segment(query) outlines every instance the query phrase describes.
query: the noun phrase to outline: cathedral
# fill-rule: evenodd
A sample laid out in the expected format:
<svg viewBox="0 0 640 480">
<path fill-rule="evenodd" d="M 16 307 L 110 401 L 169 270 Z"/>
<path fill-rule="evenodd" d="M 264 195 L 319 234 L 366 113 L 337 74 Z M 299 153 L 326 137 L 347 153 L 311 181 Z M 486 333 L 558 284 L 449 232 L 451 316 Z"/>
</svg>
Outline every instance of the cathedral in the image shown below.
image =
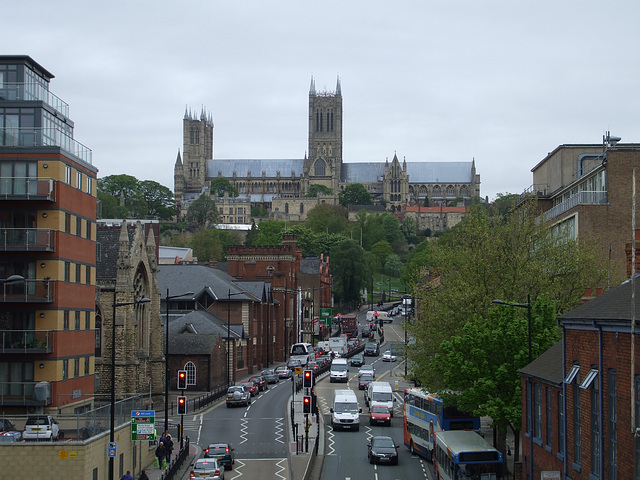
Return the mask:
<svg viewBox="0 0 640 480">
<path fill-rule="evenodd" d="M 236 203 L 225 203 L 231 205 L 239 205 L 239 201 L 243 202 L 243 219 L 249 219 L 246 209 L 252 206 L 265 206 L 274 218 L 280 220 L 305 220 L 307 212 L 318 203 L 338 204 L 337 194 L 349 184 L 360 183 L 369 191 L 375 204 L 384 205 L 388 211 L 399 212 L 409 205 L 424 205 L 427 198 L 430 205 L 444 205 L 457 198 L 467 199 L 480 196 L 480 175 L 476 173 L 475 161 L 465 162 L 414 162 L 400 161 L 395 154 L 392 160 L 383 162 L 343 161 L 343 116 L 341 82 L 338 77 L 335 91 L 317 91 L 312 77 L 309 94 L 308 153 L 301 159 L 215 159 L 213 153 L 213 117 L 203 110 L 199 117 L 186 110 L 183 121 L 183 143 L 182 158 L 179 151 L 174 170 L 174 190 L 179 216 L 185 214 L 191 202 L 208 189 L 211 180 L 217 177 L 227 178 L 240 193 Z M 303 198 L 312 184 L 324 185 L 332 190 L 334 194 L 310 198 Z"/>
</svg>

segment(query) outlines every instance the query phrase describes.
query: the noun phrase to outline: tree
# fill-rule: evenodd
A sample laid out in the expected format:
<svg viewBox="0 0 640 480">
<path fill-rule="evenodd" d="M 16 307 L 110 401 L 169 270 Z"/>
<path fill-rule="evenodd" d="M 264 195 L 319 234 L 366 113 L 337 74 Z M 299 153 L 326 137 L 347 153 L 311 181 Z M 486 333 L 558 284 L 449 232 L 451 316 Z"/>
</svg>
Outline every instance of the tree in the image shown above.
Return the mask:
<svg viewBox="0 0 640 480">
<path fill-rule="evenodd" d="M 416 219 L 412 217 L 405 216 L 402 221 L 400 227 L 402 233 L 408 242 L 413 243 L 419 243 L 418 230 L 418 223 Z"/>
<path fill-rule="evenodd" d="M 223 197 L 225 193 L 229 193 L 229 197 L 236 197 L 240 194 L 234 185 L 226 178 L 222 177 L 217 177 L 211 181 L 210 186 L 210 193 L 218 197 Z"/>
<path fill-rule="evenodd" d="M 199 226 L 208 226 L 217 223 L 218 219 L 218 211 L 215 203 L 211 198 L 207 193 L 203 194 L 190 205 L 186 217 L 187 224 L 193 224 Z"/>
<path fill-rule="evenodd" d="M 354 183 L 346 186 L 339 194 L 339 204 L 347 208 L 350 205 L 373 205 L 372 199 L 370 194 L 362 184 L 358 183 Z"/>
<path fill-rule="evenodd" d="M 214 258 L 221 260 L 225 258 L 229 235 L 227 231 L 204 228 L 200 227 L 193 235 L 190 241 L 190 246 L 193 251 L 193 255 L 202 261 L 207 261 Z"/>
<path fill-rule="evenodd" d="M 387 259 L 393 252 L 391 245 L 385 240 L 381 240 L 372 246 L 371 251 L 376 257 L 378 261 L 379 265 L 384 266 Z"/>
<path fill-rule="evenodd" d="M 333 189 L 320 184 L 311 184 L 305 197 L 316 197 L 319 195 L 333 195 Z"/>
<path fill-rule="evenodd" d="M 403 269 L 402 263 L 399 256 L 395 254 L 390 254 L 387 258 L 384 265 L 384 270 L 387 275 L 395 277 L 400 277 L 402 273 Z"/>
<path fill-rule="evenodd" d="M 320 204 L 315 206 L 308 212 L 306 225 L 313 231 L 317 233 L 343 233 L 348 227 L 347 210 L 343 207 L 335 205 L 324 204 Z"/>
<path fill-rule="evenodd" d="M 100 209 L 99 218 L 117 219 L 126 218 L 130 218 L 130 214 L 128 210 L 125 206 L 120 206 L 118 200 L 109 193 L 98 191 L 97 194 L 97 200 L 99 201 Z"/>
<path fill-rule="evenodd" d="M 286 223 L 272 220 L 266 220 L 258 223 L 258 234 L 254 236 L 252 242 L 254 246 L 267 246 L 282 245 L 282 235 L 286 227 Z"/>
<path fill-rule="evenodd" d="M 131 175 L 122 174 L 113 175 L 98 179 L 98 196 L 103 202 L 103 218 L 125 218 L 129 217 L 142 218 L 150 215 L 165 220 L 171 219 L 175 214 L 175 205 L 172 191 L 157 182 L 149 180 L 141 181 Z M 109 195 L 115 199 L 118 208 L 113 208 L 113 202 L 104 195 Z"/>
<path fill-rule="evenodd" d="M 334 291 L 338 300 L 342 302 L 347 302 L 358 303 L 360 300 L 360 291 L 364 282 L 364 259 L 363 250 L 354 240 L 348 239 L 341 242 L 332 248 L 330 253 L 331 263 L 331 269 L 334 282 Z"/>
<path fill-rule="evenodd" d="M 472 407 L 474 415 L 490 417 L 500 433 L 498 447 L 505 455 L 506 451 L 505 441 L 507 428 L 511 429 L 518 440 L 521 422 L 522 400 L 519 371 L 529 363 L 528 332 L 528 313 L 526 309 L 500 305 L 489 309 L 486 317 L 476 316 L 473 321 L 466 323 L 458 333 L 443 341 L 436 359 L 448 388 L 459 393 L 455 396 L 458 403 Z M 557 341 L 560 333 L 556 323 L 555 306 L 546 295 L 542 295 L 532 305 L 532 358 L 537 357 Z M 519 447 L 516 443 L 516 453 Z"/>
<path fill-rule="evenodd" d="M 163 220 L 170 220 L 176 214 L 173 192 L 168 188 L 154 181 L 148 180 L 138 182 L 138 190 L 147 207 L 147 215 L 156 216 Z"/>
</svg>

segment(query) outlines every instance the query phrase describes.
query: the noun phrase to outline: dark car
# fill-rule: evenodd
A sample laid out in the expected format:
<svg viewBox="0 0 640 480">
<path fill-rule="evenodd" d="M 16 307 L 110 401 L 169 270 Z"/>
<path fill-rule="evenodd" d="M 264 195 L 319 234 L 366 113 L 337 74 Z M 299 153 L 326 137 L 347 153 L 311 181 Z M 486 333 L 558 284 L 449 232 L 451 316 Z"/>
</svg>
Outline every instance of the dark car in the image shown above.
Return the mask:
<svg viewBox="0 0 640 480">
<path fill-rule="evenodd" d="M 379 347 L 378 343 L 374 342 L 370 342 L 365 345 L 364 354 L 364 356 L 379 356 L 380 350 L 379 352 Z"/>
<path fill-rule="evenodd" d="M 360 354 L 356 354 L 358 355 L 354 355 L 351 359 L 351 366 L 357 367 L 361 367 L 364 364 L 365 360 L 364 361 L 364 356 Z"/>
<path fill-rule="evenodd" d="M 252 397 L 258 395 L 259 391 L 259 387 L 253 382 L 243 382 L 239 384 L 244 387 L 247 391 L 248 390 Z"/>
<path fill-rule="evenodd" d="M 397 447 L 393 439 L 388 436 L 373 436 L 368 444 L 368 453 L 369 463 L 376 463 L 398 465 L 398 454 Z"/>
<path fill-rule="evenodd" d="M 226 406 L 229 407 L 237 405 L 245 406 L 249 406 L 251 403 L 251 396 L 250 392 L 240 385 L 229 387 L 227 391 L 226 402 Z"/>
<path fill-rule="evenodd" d="M 208 445 L 208 446 L 205 450 L 204 458 L 213 458 L 217 459 L 220 464 L 224 466 L 226 470 L 231 470 L 235 462 L 233 452 L 234 450 L 229 443 L 213 443 Z"/>
<path fill-rule="evenodd" d="M 368 325 L 362 326 L 361 337 L 366 338 L 364 337 L 369 337 L 370 331 L 370 326 Z"/>
<path fill-rule="evenodd" d="M 263 391 L 268 389 L 268 387 L 267 382 L 263 376 L 259 375 L 250 378 L 249 381 L 256 383 L 259 389 L 259 391 Z"/>
<path fill-rule="evenodd" d="M 359 390 L 365 390 L 369 383 L 373 382 L 374 381 L 374 377 L 372 373 L 363 373 L 358 379 L 358 386 Z"/>
<path fill-rule="evenodd" d="M 278 374 L 276 373 L 274 369 L 266 369 L 261 372 L 262 377 L 264 377 L 268 384 L 269 383 L 279 383 L 280 379 Z"/>
</svg>

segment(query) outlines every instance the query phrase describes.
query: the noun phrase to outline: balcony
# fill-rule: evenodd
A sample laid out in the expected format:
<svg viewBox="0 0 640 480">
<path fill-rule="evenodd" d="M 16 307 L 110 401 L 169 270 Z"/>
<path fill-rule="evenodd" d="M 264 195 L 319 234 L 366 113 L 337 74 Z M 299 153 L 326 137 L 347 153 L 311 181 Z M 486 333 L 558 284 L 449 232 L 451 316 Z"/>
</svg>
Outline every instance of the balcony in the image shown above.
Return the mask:
<svg viewBox="0 0 640 480">
<path fill-rule="evenodd" d="M 36 83 L 2 83 L 0 86 L 0 100 L 15 101 L 42 101 L 61 114 L 68 118 L 69 116 L 69 105 L 51 92 L 43 85 Z"/>
<path fill-rule="evenodd" d="M 571 197 L 561 203 L 556 205 L 544 213 L 544 218 L 546 222 L 558 216 L 572 208 L 581 205 L 606 205 L 608 201 L 607 191 L 582 191 Z"/>
<path fill-rule="evenodd" d="M 53 331 L 47 330 L 2 330 L 0 333 L 0 353 L 5 354 L 44 354 L 53 352 Z"/>
<path fill-rule="evenodd" d="M 54 127 L 42 128 L 29 127 L 23 128 L 5 127 L 0 129 L 0 146 L 21 147 L 55 146 L 59 147 L 68 153 L 89 164 L 92 164 L 92 150 L 73 139 L 72 135 L 59 129 Z"/>
<path fill-rule="evenodd" d="M 38 404 L 42 406 L 42 402 L 37 403 L 34 399 L 34 389 L 37 382 L 33 381 L 24 381 L 20 382 L 0 382 L 0 405 L 6 406 L 9 405 L 34 405 Z"/>
<path fill-rule="evenodd" d="M 0 303 L 50 303 L 54 301 L 55 285 L 56 282 L 48 279 L 38 280 L 27 279 L 24 281 L 0 284 Z"/>
<path fill-rule="evenodd" d="M 38 200 L 55 201 L 54 180 L 46 177 L 0 177 L 0 199 L 9 200 Z"/>
<path fill-rule="evenodd" d="M 54 231 L 50 229 L 20 228 L 7 228 L 5 229 L 0 229 L 0 251 L 43 251 L 54 252 Z"/>
</svg>

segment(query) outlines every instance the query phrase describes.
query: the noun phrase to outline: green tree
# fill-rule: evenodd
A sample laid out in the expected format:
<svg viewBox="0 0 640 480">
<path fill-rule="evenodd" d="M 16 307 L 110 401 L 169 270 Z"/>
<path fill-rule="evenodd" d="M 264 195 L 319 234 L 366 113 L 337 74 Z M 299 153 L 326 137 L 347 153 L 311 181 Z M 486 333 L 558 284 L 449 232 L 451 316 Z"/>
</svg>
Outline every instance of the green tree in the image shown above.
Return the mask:
<svg viewBox="0 0 640 480">
<path fill-rule="evenodd" d="M 258 234 L 253 238 L 253 246 L 267 246 L 282 245 L 282 235 L 285 231 L 287 223 L 273 220 L 266 220 L 258 223 Z"/>
<path fill-rule="evenodd" d="M 339 204 L 347 208 L 350 205 L 373 205 L 372 199 L 370 194 L 363 185 L 359 183 L 355 183 L 346 186 L 343 190 L 339 192 Z"/>
<path fill-rule="evenodd" d="M 315 206 L 308 212 L 306 225 L 313 231 L 317 233 L 343 233 L 348 227 L 347 210 L 343 207 L 335 205 L 324 204 L 320 204 Z"/>
<path fill-rule="evenodd" d="M 305 197 L 316 197 L 319 195 L 333 195 L 333 189 L 320 184 L 311 184 Z"/>
<path fill-rule="evenodd" d="M 363 249 L 353 240 L 348 239 L 341 242 L 332 248 L 330 255 L 334 289 L 338 301 L 343 302 L 350 302 L 356 305 L 360 300 L 360 294 L 364 281 L 364 261 Z"/>
<path fill-rule="evenodd" d="M 529 349 L 528 344 L 529 330 L 527 309 L 508 306 L 494 307 L 488 310 L 486 317 L 475 316 L 473 321 L 466 323 L 458 333 L 443 341 L 435 360 L 439 367 L 448 388 L 459 393 L 455 398 L 458 403 L 472 407 L 474 415 L 491 417 L 498 430 L 499 449 L 506 455 L 506 432 L 509 427 L 518 440 L 521 422 L 522 400 L 519 371 L 529 363 Z M 532 304 L 532 358 L 539 356 L 559 339 L 559 330 L 556 323 L 555 306 L 545 294 Z M 519 447 L 516 443 L 516 453 Z"/>
<path fill-rule="evenodd" d="M 118 200 L 109 193 L 98 191 L 97 194 L 97 199 L 100 203 L 100 218 L 109 219 L 119 219 L 130 218 L 129 210 L 124 206 L 120 206 Z"/>
<path fill-rule="evenodd" d="M 384 270 L 387 275 L 395 277 L 400 277 L 403 270 L 403 266 L 399 256 L 395 254 L 390 254 L 386 259 L 384 266 Z"/>
<path fill-rule="evenodd" d="M 371 251 L 376 257 L 379 265 L 384 266 L 387 259 L 392 253 L 393 255 L 393 250 L 389 242 L 385 240 L 381 240 L 372 246 Z"/>
<path fill-rule="evenodd" d="M 225 257 L 227 242 L 226 234 L 229 232 L 200 227 L 193 235 L 189 243 L 193 251 L 193 255 L 201 261 L 206 261 L 213 259 L 223 260 Z"/>
<path fill-rule="evenodd" d="M 215 203 L 207 193 L 203 194 L 190 205 L 187 212 L 185 220 L 191 225 L 202 226 L 206 227 L 213 224 L 217 223 L 218 219 L 218 211 Z"/>
<path fill-rule="evenodd" d="M 151 216 L 156 216 L 163 220 L 170 220 L 176 214 L 173 192 L 168 188 L 154 181 L 148 180 L 138 182 L 138 192 L 146 204 L 147 208 L 147 214 Z"/>
<path fill-rule="evenodd" d="M 400 227 L 401 232 L 409 243 L 419 243 L 418 230 L 418 223 L 416 219 L 412 217 L 405 216 L 402 221 Z"/>
<path fill-rule="evenodd" d="M 498 193 L 493 203 L 493 207 L 496 211 L 496 215 L 506 215 L 512 211 L 516 206 L 520 200 L 520 195 L 516 194 L 503 193 Z"/>
<path fill-rule="evenodd" d="M 210 187 L 210 193 L 218 197 L 223 197 L 225 193 L 229 193 L 229 197 L 236 197 L 240 194 L 233 184 L 226 178 L 222 177 L 217 177 L 211 180 Z"/>
</svg>

